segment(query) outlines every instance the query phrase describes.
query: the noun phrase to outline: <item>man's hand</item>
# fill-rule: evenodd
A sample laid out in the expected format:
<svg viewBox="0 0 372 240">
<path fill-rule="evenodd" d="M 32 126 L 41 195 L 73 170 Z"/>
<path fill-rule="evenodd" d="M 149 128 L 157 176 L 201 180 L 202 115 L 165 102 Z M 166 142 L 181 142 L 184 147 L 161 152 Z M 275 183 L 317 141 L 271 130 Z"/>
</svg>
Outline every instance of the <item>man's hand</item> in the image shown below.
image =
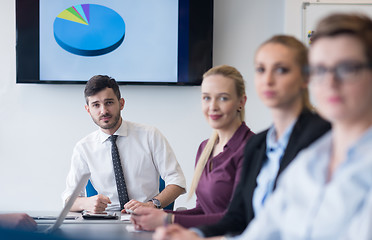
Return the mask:
<svg viewBox="0 0 372 240">
<path fill-rule="evenodd" d="M 94 196 L 86 198 L 85 201 L 83 209 L 94 213 L 104 212 L 107 207 L 108 204 L 112 204 L 111 203 L 110 199 L 107 196 L 100 194 Z"/>
<path fill-rule="evenodd" d="M 0 214 L 0 226 L 6 228 L 18 229 L 27 230 L 36 230 L 37 223 L 28 215 L 24 213 L 15 213 L 11 214 Z"/>
<path fill-rule="evenodd" d="M 135 210 L 133 215 L 131 216 L 131 220 L 134 225 L 136 230 L 141 230 L 152 231 L 156 229 L 156 227 L 162 226 L 167 215 L 167 213 L 162 210 L 153 208 L 145 207 L 140 207 Z"/>
<path fill-rule="evenodd" d="M 136 209 L 140 207 L 150 207 L 155 208 L 154 204 L 150 201 L 146 203 L 140 202 L 136 200 L 132 200 L 134 199 L 131 200 L 124 205 L 124 210 L 123 208 L 122 212 L 125 212 L 125 209 L 130 209 L 134 211 Z"/>
<path fill-rule="evenodd" d="M 75 201 L 70 211 L 74 211 L 79 212 L 85 210 L 89 211 L 93 213 L 97 213 L 102 212 L 106 209 L 108 204 L 111 204 L 111 200 L 107 196 L 100 194 L 90 197 L 78 197 Z"/>
</svg>

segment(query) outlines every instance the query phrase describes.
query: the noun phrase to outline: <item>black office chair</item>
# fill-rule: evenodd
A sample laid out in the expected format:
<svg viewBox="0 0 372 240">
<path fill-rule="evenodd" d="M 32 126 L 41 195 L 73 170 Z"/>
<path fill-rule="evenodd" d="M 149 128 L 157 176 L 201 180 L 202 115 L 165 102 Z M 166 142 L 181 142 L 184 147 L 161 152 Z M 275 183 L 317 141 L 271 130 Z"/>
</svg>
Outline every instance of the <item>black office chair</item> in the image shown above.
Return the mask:
<svg viewBox="0 0 372 240">
<path fill-rule="evenodd" d="M 90 180 L 88 180 L 88 182 L 86 186 L 87 197 L 90 197 L 98 194 L 96 190 L 93 186 Z M 159 181 L 159 192 L 161 192 L 165 187 L 165 183 L 164 181 L 160 176 Z M 165 207 L 164 208 L 164 209 L 169 210 L 173 210 L 174 206 L 174 202 L 172 202 L 172 203 Z"/>
</svg>

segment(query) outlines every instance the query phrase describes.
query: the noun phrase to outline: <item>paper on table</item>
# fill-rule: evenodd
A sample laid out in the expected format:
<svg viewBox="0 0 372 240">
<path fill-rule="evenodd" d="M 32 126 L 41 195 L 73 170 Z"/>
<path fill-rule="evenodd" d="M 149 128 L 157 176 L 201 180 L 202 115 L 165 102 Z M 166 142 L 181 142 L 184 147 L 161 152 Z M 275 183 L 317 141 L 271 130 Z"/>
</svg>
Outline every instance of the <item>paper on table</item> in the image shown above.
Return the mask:
<svg viewBox="0 0 372 240">
<path fill-rule="evenodd" d="M 134 226 L 135 225 L 127 225 L 126 228 L 127 231 L 130 232 L 144 232 L 140 230 L 136 230 Z"/>
<path fill-rule="evenodd" d="M 121 215 L 121 219 L 119 220 L 124 221 L 130 221 L 131 215 L 130 214 L 126 214 L 122 213 Z"/>
</svg>

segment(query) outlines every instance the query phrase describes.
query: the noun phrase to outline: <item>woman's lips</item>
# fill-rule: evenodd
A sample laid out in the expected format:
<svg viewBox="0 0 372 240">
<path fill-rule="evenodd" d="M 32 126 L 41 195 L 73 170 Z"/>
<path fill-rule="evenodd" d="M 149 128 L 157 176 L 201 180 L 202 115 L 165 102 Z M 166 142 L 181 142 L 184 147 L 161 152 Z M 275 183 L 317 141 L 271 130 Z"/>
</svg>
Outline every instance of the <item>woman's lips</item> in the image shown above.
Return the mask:
<svg viewBox="0 0 372 240">
<path fill-rule="evenodd" d="M 217 120 L 223 116 L 221 115 L 209 115 L 209 117 L 213 120 Z"/>
<path fill-rule="evenodd" d="M 329 97 L 328 100 L 329 103 L 340 103 L 342 101 L 341 97 L 335 96 L 331 96 L 333 97 Z"/>
<path fill-rule="evenodd" d="M 270 98 L 275 97 L 276 94 L 275 91 L 264 91 L 263 94 L 265 97 Z"/>
</svg>

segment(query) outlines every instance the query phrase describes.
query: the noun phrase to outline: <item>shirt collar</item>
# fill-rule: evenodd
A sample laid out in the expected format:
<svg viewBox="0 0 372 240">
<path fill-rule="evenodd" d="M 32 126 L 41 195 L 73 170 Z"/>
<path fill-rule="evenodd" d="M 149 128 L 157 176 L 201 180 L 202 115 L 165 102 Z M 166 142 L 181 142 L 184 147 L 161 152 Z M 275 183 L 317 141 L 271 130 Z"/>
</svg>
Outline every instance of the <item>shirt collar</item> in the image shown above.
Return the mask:
<svg viewBox="0 0 372 240">
<path fill-rule="evenodd" d="M 347 151 L 347 157 L 345 163 L 346 165 L 349 159 L 352 159 L 352 156 L 357 153 L 361 153 L 368 152 L 371 146 L 370 147 L 370 143 L 372 138 L 372 127 L 369 127 L 358 140 L 355 141 L 354 144 L 351 145 Z"/>
<path fill-rule="evenodd" d="M 226 144 L 224 147 L 224 149 L 228 147 L 231 148 L 235 149 L 239 147 L 243 141 L 244 137 L 245 137 L 246 133 L 250 131 L 250 128 L 247 127 L 245 123 L 246 122 L 242 122 L 242 123 L 239 128 L 238 128 L 230 139 Z"/>
<path fill-rule="evenodd" d="M 287 145 L 292 132 L 294 126 L 297 119 L 296 119 L 287 127 L 284 133 L 281 137 L 280 139 L 276 140 L 276 131 L 274 125 L 271 126 L 268 132 L 266 137 L 266 141 L 267 151 L 269 151 L 273 149 L 282 148 L 284 148 L 285 149 Z"/>
<path fill-rule="evenodd" d="M 117 130 L 113 135 L 123 136 L 127 136 L 128 134 L 128 125 L 126 121 L 122 120 L 122 122 L 120 126 Z M 107 134 L 103 132 L 101 128 L 100 128 L 98 132 L 99 132 L 99 139 L 101 143 L 107 141 L 110 136 L 110 135 Z"/>
</svg>

